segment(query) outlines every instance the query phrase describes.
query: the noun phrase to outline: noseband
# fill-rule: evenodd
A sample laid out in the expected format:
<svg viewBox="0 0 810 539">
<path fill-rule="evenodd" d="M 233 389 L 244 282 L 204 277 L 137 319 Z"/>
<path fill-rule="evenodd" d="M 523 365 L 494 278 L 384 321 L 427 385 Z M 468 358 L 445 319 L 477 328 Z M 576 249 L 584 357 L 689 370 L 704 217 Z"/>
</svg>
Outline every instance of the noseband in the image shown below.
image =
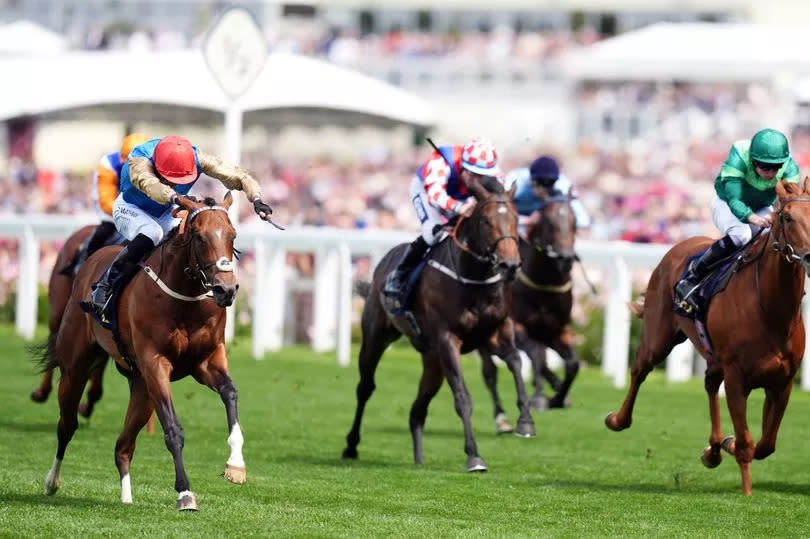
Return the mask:
<svg viewBox="0 0 810 539">
<path fill-rule="evenodd" d="M 497 238 L 485 249 L 483 253 L 473 251 L 467 244 L 466 240 L 462 241 L 458 236 L 461 223 L 469 218 L 461 215 L 457 220 L 450 234 L 450 236 L 459 249 L 468 254 L 478 261 L 483 263 L 487 263 L 495 266 L 500 261 L 496 251 L 498 245 L 501 241 L 510 240 L 514 241 L 519 245 L 519 241 L 516 236 L 508 235 L 501 236 Z M 481 209 L 490 204 L 500 204 L 507 205 L 508 212 L 508 205 L 512 202 L 505 200 L 485 200 L 477 205 L 476 210 L 469 220 L 476 219 L 478 223 L 483 222 L 489 224 L 482 216 L 478 215 Z M 510 211 L 513 215 L 515 213 Z"/>
<path fill-rule="evenodd" d="M 810 202 L 810 197 L 794 197 L 788 199 L 782 204 L 777 212 L 777 216 L 779 223 L 779 230 L 778 237 L 772 243 L 773 249 L 781 254 L 787 262 L 792 263 L 801 260 L 810 253 L 810 249 L 799 252 L 788 242 L 785 236 L 784 230 L 786 222 L 783 212 L 787 205 L 793 202 Z M 773 239 L 773 228 L 771 228 L 771 236 Z"/>
</svg>

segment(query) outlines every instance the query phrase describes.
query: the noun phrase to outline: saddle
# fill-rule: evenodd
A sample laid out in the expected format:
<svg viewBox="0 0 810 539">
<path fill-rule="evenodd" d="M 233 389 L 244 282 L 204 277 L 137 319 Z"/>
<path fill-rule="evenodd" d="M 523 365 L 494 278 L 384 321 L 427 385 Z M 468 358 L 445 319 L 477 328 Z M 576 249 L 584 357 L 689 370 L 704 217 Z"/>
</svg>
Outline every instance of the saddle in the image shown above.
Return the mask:
<svg viewBox="0 0 810 539">
<path fill-rule="evenodd" d="M 697 308 L 693 308 L 684 301 L 679 302 L 674 297 L 673 306 L 673 312 L 694 321 L 700 340 L 705 352 L 711 357 L 713 350 L 710 337 L 706 327 L 706 315 L 711 302 L 716 295 L 725 290 L 733 276 L 745 265 L 752 260 L 745 257 L 754 241 L 751 241 L 715 264 L 698 284 L 696 289 L 692 292 L 690 298 Z M 702 250 L 689 258 L 679 280 L 685 278 L 692 262 L 700 257 L 706 250 Z"/>
<path fill-rule="evenodd" d="M 92 234 L 83 241 L 70 261 L 59 270 L 59 274 L 73 278 L 78 272 L 83 262 L 87 258 L 86 254 Z M 122 245 L 126 240 L 117 231 L 109 237 L 108 237 L 101 247 L 105 247 L 115 245 Z"/>
</svg>

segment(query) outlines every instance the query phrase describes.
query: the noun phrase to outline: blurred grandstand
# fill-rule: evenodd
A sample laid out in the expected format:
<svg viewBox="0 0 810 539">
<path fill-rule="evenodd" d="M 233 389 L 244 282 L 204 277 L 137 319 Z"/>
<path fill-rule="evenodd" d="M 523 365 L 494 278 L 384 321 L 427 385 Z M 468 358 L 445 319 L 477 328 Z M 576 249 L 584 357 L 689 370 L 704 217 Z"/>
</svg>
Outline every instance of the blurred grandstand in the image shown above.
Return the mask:
<svg viewBox="0 0 810 539">
<path fill-rule="evenodd" d="M 459 142 L 477 134 L 493 139 L 500 149 L 505 170 L 522 165 L 542 151 L 558 155 L 595 222 L 584 235 L 590 239 L 669 243 L 697 234 L 714 234 L 708 212 L 713 180 L 732 142 L 766 125 L 792 131 L 792 151 L 803 170 L 810 166 L 810 82 L 810 62 L 803 59 L 802 29 L 785 26 L 810 14 L 810 4 L 787 1 L 724 0 L 643 2 L 639 0 L 506 0 L 493 4 L 479 0 L 448 0 L 439 8 L 419 0 L 324 0 L 304 3 L 241 2 L 261 23 L 269 49 L 279 55 L 303 55 L 374 77 L 430 104 L 436 114 L 430 121 L 395 118 L 359 109 L 327 114 L 327 106 L 267 106 L 246 117 L 241 161 L 261 182 L 282 223 L 351 228 L 414 229 L 414 219 L 404 202 L 410 178 L 427 151 L 423 141 L 428 127 L 435 140 Z M 208 27 L 227 3 L 206 1 L 96 0 L 0 0 L 0 69 L 24 62 L 53 66 L 37 79 L 38 93 L 55 96 L 81 82 L 98 94 L 127 83 L 126 64 L 199 48 Z M 193 103 L 141 103 L 129 96 L 119 102 L 67 103 L 60 106 L 14 110 L 14 102 L 0 106 L 0 181 L 4 187 L 0 213 L 91 213 L 89 172 L 100 155 L 114 146 L 127 129 L 159 135 L 178 130 L 213 151 L 222 146 L 221 108 Z M 0 304 L 17 273 L 17 240 L 0 239 Z M 123 58 L 120 72 L 71 73 L 62 58 Z M 300 275 L 312 274 L 312 257 L 289 255 Z M 51 268 L 55 245 L 42 246 L 43 272 Z M 32 79 L 21 75 L 9 82 L 28 95 Z M 267 74 L 274 87 L 286 78 L 284 70 Z M 320 94 L 332 91 L 328 81 L 315 78 Z M 144 111 L 167 104 L 155 118 Z M 253 218 L 243 207 L 243 220 Z"/>
</svg>

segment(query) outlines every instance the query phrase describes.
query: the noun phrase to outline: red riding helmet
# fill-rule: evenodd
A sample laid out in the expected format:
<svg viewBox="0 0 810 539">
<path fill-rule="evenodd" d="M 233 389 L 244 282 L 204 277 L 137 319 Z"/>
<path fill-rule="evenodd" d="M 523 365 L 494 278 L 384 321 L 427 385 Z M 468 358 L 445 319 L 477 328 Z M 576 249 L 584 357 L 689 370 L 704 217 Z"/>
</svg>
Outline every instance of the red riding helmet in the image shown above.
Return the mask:
<svg viewBox="0 0 810 539">
<path fill-rule="evenodd" d="M 193 182 L 197 177 L 196 157 L 191 144 L 185 137 L 170 135 L 161 139 L 154 150 L 154 163 L 158 173 L 165 179 L 174 184 L 181 185 Z"/>
</svg>

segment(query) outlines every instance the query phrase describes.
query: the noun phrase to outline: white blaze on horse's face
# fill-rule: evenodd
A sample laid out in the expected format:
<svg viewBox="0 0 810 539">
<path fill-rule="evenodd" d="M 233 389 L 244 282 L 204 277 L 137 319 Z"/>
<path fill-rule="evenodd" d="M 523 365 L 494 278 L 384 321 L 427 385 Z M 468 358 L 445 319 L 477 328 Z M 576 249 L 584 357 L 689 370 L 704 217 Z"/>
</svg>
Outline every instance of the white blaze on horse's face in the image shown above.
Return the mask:
<svg viewBox="0 0 810 539">
<path fill-rule="evenodd" d="M 217 260 L 216 265 L 217 270 L 223 272 L 234 272 L 234 264 L 232 260 L 230 260 L 223 256 Z"/>
<path fill-rule="evenodd" d="M 504 206 L 500 206 L 497 210 L 499 214 L 503 214 L 508 213 L 508 209 Z"/>
</svg>

